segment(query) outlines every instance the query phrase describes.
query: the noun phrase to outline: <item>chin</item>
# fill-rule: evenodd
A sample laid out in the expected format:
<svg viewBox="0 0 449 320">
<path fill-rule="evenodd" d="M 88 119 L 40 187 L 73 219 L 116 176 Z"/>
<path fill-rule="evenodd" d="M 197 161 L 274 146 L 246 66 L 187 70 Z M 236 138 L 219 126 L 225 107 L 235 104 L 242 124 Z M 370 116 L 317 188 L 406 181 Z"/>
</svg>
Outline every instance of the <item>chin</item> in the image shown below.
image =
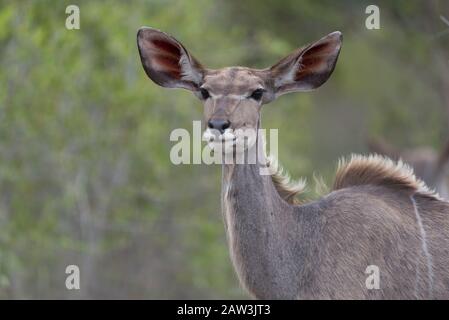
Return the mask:
<svg viewBox="0 0 449 320">
<path fill-rule="evenodd" d="M 204 132 L 203 139 L 207 141 L 209 148 L 216 152 L 224 154 L 234 154 L 238 155 L 243 153 L 254 145 L 256 141 L 256 136 L 253 132 L 249 130 L 250 134 L 246 131 L 242 129 L 234 130 L 227 130 L 222 134 L 218 135 L 214 134 L 211 130 L 208 129 Z"/>
<path fill-rule="evenodd" d="M 255 143 L 255 139 L 247 139 L 246 142 L 244 138 L 239 139 L 238 136 L 235 140 L 219 141 L 212 141 L 208 142 L 208 146 L 215 152 L 220 152 L 224 154 L 241 154 L 252 147 Z"/>
<path fill-rule="evenodd" d="M 210 148 L 215 152 L 226 154 L 234 153 L 237 149 L 241 149 L 237 147 L 237 141 L 235 140 L 230 140 L 228 141 L 210 141 L 207 143 L 209 147 Z"/>
</svg>

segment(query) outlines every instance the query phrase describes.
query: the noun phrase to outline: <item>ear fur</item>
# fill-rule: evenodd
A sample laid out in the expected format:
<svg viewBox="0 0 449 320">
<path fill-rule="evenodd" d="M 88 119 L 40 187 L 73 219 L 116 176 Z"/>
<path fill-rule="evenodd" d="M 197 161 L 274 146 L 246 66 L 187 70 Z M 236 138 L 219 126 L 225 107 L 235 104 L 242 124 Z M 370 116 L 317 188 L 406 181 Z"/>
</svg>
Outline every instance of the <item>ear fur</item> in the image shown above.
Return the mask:
<svg viewBox="0 0 449 320">
<path fill-rule="evenodd" d="M 307 91 L 317 88 L 327 81 L 334 69 L 338 58 L 342 42 L 342 34 L 336 31 L 317 41 L 303 48 L 298 49 L 291 54 L 280 61 L 269 69 L 270 77 L 274 80 L 275 92 L 276 96 L 295 91 Z"/>
<path fill-rule="evenodd" d="M 201 65 L 185 48 L 182 44 L 173 37 L 163 32 L 153 28 L 145 27 L 141 27 L 137 34 L 137 43 L 142 64 L 145 71 L 149 78 L 159 85 L 164 87 L 173 88 L 184 88 L 192 91 L 196 91 L 201 83 L 204 75 L 204 69 Z"/>
</svg>

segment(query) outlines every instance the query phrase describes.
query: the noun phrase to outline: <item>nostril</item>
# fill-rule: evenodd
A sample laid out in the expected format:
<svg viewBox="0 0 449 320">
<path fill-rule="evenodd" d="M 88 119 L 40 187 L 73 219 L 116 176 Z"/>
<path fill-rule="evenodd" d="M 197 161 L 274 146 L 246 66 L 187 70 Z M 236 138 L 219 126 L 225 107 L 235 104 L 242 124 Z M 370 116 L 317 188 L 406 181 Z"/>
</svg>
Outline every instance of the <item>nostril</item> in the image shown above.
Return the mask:
<svg viewBox="0 0 449 320">
<path fill-rule="evenodd" d="M 226 121 L 222 126 L 223 131 L 229 128 L 230 126 L 230 121 L 226 120 Z"/>
<path fill-rule="evenodd" d="M 227 129 L 230 127 L 230 121 L 226 120 L 218 119 L 212 119 L 208 121 L 208 128 L 217 130 L 221 133 L 222 133 Z"/>
</svg>

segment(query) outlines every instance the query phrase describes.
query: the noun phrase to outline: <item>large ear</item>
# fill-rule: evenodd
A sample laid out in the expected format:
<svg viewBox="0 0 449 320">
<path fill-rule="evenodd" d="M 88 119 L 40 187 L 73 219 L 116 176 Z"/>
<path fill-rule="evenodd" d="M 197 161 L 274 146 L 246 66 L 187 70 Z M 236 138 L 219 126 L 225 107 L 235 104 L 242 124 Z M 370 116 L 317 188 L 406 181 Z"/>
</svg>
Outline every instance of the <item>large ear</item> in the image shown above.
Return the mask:
<svg viewBox="0 0 449 320">
<path fill-rule="evenodd" d="M 296 91 L 306 91 L 317 88 L 327 81 L 334 69 L 338 58 L 342 42 L 342 34 L 338 31 L 330 34 L 314 43 L 295 51 L 291 54 L 280 61 L 269 69 L 270 74 L 270 78 L 274 80 L 275 92 L 276 96 L 286 93 Z"/>
<path fill-rule="evenodd" d="M 191 55 L 188 52 L 181 43 L 171 36 L 165 33 L 155 29 L 147 27 L 141 27 L 137 34 L 137 43 L 142 64 L 147 75 L 157 84 L 164 87 L 175 88 L 184 88 L 189 90 L 196 91 L 201 83 L 203 78 L 204 70 L 200 63 Z"/>
</svg>

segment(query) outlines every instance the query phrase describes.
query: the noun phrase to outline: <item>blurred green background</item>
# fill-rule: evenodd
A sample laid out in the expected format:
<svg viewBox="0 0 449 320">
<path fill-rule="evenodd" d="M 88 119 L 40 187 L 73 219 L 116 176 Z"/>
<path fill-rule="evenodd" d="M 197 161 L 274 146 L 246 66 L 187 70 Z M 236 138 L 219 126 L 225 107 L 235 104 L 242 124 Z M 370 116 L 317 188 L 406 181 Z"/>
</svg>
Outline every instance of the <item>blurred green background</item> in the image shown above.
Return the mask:
<svg viewBox="0 0 449 320">
<path fill-rule="evenodd" d="M 310 184 L 308 196 L 315 197 L 313 173 L 320 173 L 330 184 L 337 159 L 352 152 L 367 153 L 367 138 L 381 136 L 401 147 L 428 146 L 439 149 L 448 136 L 449 27 L 441 20 L 440 14 L 449 18 L 449 1 L 422 1 L 418 0 L 376 1 L 381 13 L 381 30 L 367 30 L 365 9 L 372 1 L 267 0 L 191 1 L 158 0 L 148 1 L 10 1 L 0 0 L 0 299 L 46 298 L 246 298 L 247 294 L 240 289 L 229 259 L 220 212 L 220 166 L 172 165 L 169 159 L 170 148 L 169 133 L 176 128 L 192 129 L 192 120 L 201 120 L 202 104 L 187 91 L 162 89 L 153 84 L 143 72 L 136 47 L 136 30 L 143 25 L 155 27 L 174 35 L 205 65 L 212 68 L 234 65 L 266 68 L 296 48 L 336 30 L 343 31 L 344 43 L 337 67 L 329 82 L 316 92 L 287 95 L 264 107 L 263 123 L 266 128 L 280 128 L 279 159 L 293 177 L 306 176 Z M 81 289 L 68 291 L 65 286 L 65 267 L 70 264 L 79 265 L 81 272 Z M 67 30 L 65 8 L 71 4 L 80 6 L 81 30 Z"/>
</svg>

